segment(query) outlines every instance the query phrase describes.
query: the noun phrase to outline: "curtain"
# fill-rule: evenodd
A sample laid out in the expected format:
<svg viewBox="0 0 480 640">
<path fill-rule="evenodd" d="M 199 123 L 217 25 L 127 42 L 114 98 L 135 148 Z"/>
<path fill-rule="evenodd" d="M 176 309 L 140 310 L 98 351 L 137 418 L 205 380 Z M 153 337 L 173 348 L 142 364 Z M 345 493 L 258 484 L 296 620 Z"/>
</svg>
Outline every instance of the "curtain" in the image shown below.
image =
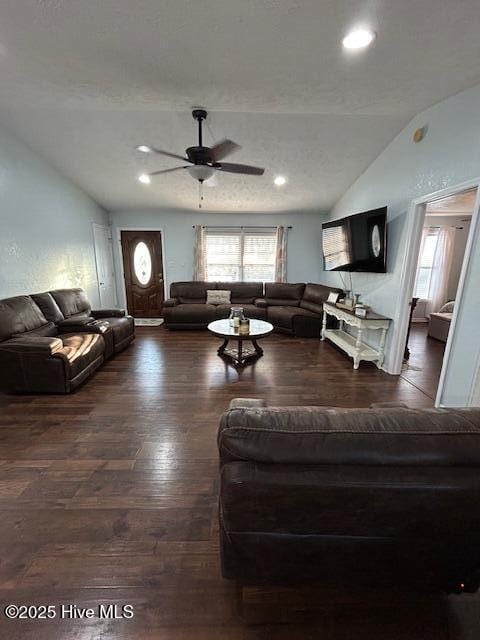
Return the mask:
<svg viewBox="0 0 480 640">
<path fill-rule="evenodd" d="M 452 263 L 455 234 L 455 228 L 447 226 L 442 226 L 439 231 L 433 261 L 428 296 L 427 311 L 427 315 L 438 311 L 447 301 L 447 294 L 448 284 Z"/>
<path fill-rule="evenodd" d="M 194 268 L 193 279 L 197 281 L 206 281 L 205 256 L 205 229 L 200 225 L 195 225 L 194 259 Z"/>
<path fill-rule="evenodd" d="M 281 283 L 287 281 L 287 239 L 288 231 L 286 227 L 278 225 L 276 233 L 276 247 L 275 270 L 275 282 Z"/>
</svg>

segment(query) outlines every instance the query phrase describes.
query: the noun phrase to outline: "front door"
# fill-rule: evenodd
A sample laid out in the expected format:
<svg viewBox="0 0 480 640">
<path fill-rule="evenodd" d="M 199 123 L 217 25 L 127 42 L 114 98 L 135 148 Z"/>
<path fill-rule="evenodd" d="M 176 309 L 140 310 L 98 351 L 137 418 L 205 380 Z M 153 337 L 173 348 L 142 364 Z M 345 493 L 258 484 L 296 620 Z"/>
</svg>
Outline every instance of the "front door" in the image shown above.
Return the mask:
<svg viewBox="0 0 480 640">
<path fill-rule="evenodd" d="M 160 231 L 121 231 L 121 240 L 128 312 L 135 317 L 161 317 L 164 298 L 164 283 L 162 253 L 162 240 Z"/>
</svg>

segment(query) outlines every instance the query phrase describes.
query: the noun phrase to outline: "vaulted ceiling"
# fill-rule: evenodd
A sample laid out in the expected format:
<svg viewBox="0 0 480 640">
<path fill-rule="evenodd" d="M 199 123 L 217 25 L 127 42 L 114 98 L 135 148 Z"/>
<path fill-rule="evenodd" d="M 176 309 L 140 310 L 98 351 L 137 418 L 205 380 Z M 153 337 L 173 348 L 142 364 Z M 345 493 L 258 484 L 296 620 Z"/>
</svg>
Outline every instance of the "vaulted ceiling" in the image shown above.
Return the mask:
<svg viewBox="0 0 480 640">
<path fill-rule="evenodd" d="M 106 0 L 87 2 L 76 0 L 3 0 L 0 5 L 0 121 L 107 208 L 197 208 L 197 183 L 184 172 L 157 177 L 148 188 L 135 181 L 138 173 L 175 166 L 175 160 L 138 154 L 134 147 L 143 142 L 181 153 L 196 140 L 196 128 L 190 114 L 191 106 L 205 106 L 210 112 L 206 143 L 228 136 L 243 146 L 230 160 L 266 166 L 265 176 L 255 177 L 221 174 L 216 187 L 206 190 L 204 209 L 214 211 L 327 210 L 415 114 L 448 96 L 480 82 L 478 26 L 480 22 L 479 0 L 368 0 Z M 355 25 L 367 25 L 379 34 L 373 48 L 348 56 L 341 46 L 342 36 Z M 283 188 L 273 186 L 273 175 L 284 174 L 289 181 Z"/>
</svg>

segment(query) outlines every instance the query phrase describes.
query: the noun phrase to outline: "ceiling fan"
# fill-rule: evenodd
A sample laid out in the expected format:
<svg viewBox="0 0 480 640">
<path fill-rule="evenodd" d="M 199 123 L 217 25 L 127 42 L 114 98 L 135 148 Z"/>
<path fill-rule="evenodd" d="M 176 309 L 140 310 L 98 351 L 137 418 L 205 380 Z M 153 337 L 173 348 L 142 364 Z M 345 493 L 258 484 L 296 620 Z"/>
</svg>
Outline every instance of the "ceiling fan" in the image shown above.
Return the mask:
<svg viewBox="0 0 480 640">
<path fill-rule="evenodd" d="M 198 145 L 187 148 L 184 156 L 146 145 L 137 146 L 138 151 L 146 153 L 155 153 L 180 160 L 189 164 L 162 170 L 154 171 L 148 174 L 143 174 L 138 178 L 142 183 L 150 184 L 150 177 L 186 169 L 192 177 L 198 180 L 200 184 L 212 177 L 216 171 L 248 175 L 264 175 L 265 168 L 242 164 L 220 162 L 227 156 L 241 148 L 238 144 L 228 139 L 224 139 L 212 147 L 203 146 L 202 122 L 207 118 L 207 111 L 203 109 L 194 109 L 191 114 L 198 123 Z"/>
</svg>

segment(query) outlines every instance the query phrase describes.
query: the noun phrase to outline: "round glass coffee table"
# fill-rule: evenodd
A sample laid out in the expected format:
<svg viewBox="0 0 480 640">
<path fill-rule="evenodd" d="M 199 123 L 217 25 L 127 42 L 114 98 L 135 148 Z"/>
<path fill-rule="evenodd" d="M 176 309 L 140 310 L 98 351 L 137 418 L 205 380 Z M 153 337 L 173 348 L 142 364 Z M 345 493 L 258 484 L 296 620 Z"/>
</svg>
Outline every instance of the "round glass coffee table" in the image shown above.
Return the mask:
<svg viewBox="0 0 480 640">
<path fill-rule="evenodd" d="M 270 323 L 262 320 L 250 319 L 250 329 L 248 334 L 240 334 L 239 329 L 231 326 L 228 318 L 211 322 L 208 326 L 208 330 L 214 335 L 223 339 L 224 341 L 217 351 L 218 355 L 226 358 L 232 362 L 235 366 L 243 366 L 255 360 L 263 355 L 263 349 L 258 345 L 257 340 L 266 337 L 272 333 L 275 327 Z M 227 347 L 230 341 L 236 341 L 236 346 L 232 348 Z M 250 341 L 252 346 L 244 347 L 244 341 Z"/>
</svg>

